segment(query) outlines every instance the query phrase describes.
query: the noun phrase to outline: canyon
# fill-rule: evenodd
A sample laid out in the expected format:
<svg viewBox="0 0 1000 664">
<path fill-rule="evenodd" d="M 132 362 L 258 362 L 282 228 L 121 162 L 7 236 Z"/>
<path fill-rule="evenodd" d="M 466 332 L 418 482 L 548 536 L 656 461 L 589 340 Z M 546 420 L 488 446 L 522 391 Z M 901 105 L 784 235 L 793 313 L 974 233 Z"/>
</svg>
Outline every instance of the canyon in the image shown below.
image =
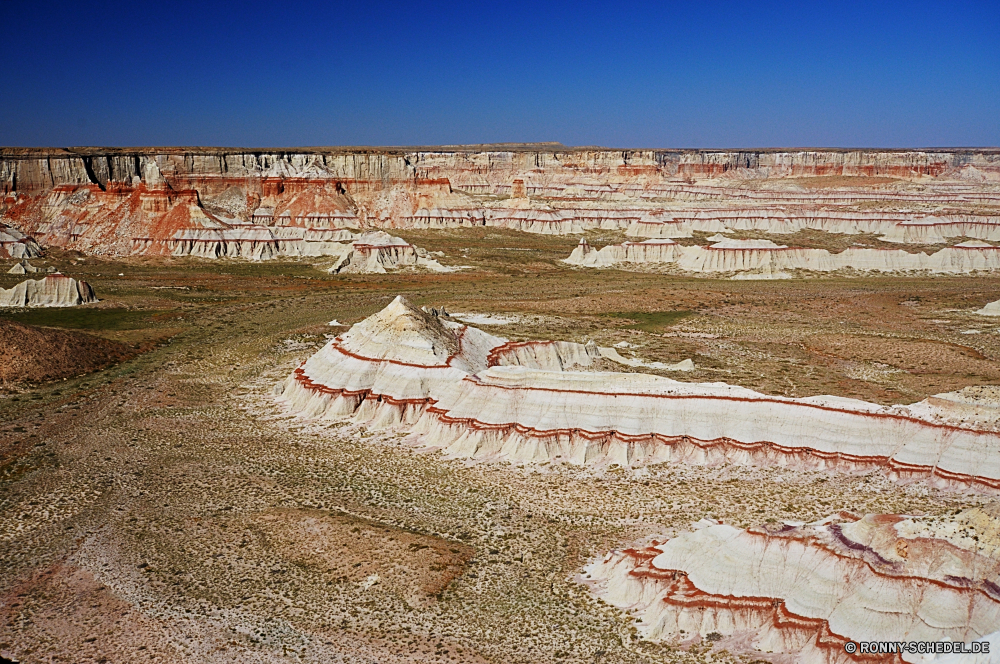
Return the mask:
<svg viewBox="0 0 1000 664">
<path fill-rule="evenodd" d="M 1000 150 L 623 150 L 524 144 L 411 148 L 93 148 L 0 150 L 0 457 L 0 657 L 15 661 L 395 662 L 770 663 L 886 661 L 845 651 L 848 642 L 929 640 L 1000 649 L 1000 552 L 997 501 L 1000 478 Z M 923 662 L 911 653 L 891 653 L 889 662 Z M 994 652 L 954 661 L 996 662 Z"/>
</svg>

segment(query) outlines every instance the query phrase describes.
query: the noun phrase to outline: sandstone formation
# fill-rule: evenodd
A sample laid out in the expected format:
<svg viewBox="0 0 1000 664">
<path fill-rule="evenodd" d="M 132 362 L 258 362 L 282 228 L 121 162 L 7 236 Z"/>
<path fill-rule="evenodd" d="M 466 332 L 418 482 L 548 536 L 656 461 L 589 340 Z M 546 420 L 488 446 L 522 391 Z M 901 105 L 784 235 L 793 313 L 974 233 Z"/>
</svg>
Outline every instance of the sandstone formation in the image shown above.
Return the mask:
<svg viewBox="0 0 1000 664">
<path fill-rule="evenodd" d="M 344 229 L 497 227 L 536 233 L 581 233 L 592 229 L 625 230 L 633 237 L 679 238 L 699 230 L 752 229 L 776 234 L 810 230 L 839 233 L 876 233 L 893 242 L 935 244 L 951 237 L 1000 240 L 1000 154 L 995 150 L 893 151 L 866 150 L 604 150 L 542 146 L 403 149 L 322 149 L 291 151 L 252 151 L 203 148 L 2 150 L 0 156 L 0 221 L 45 244 L 101 254 L 159 254 L 266 258 L 276 255 L 333 255 L 323 245 Z"/>
<path fill-rule="evenodd" d="M 387 269 L 394 269 L 404 267 L 421 267 L 436 271 L 449 271 L 453 268 L 446 268 L 429 256 L 425 250 L 414 246 L 401 239 L 380 231 L 375 231 L 356 236 L 347 235 L 351 243 L 338 245 L 339 253 L 337 260 L 328 271 L 332 273 L 385 273 Z M 336 250 L 328 249 L 332 253 L 337 254 Z"/>
<path fill-rule="evenodd" d="M 732 273 L 738 275 L 755 275 L 766 278 L 786 278 L 788 269 L 812 272 L 830 272 L 844 270 L 887 273 L 900 272 L 919 272 L 959 274 L 1000 269 L 1000 247 L 979 241 L 963 242 L 930 254 L 900 250 L 850 247 L 838 253 L 832 253 L 824 249 L 812 249 L 779 245 L 769 240 L 744 240 L 722 239 L 706 247 L 696 246 L 683 247 L 672 240 L 663 239 L 609 246 L 596 250 L 583 239 L 564 262 L 573 265 L 592 267 L 609 267 L 620 263 L 673 265 L 681 270 L 694 273 Z"/>
<path fill-rule="evenodd" d="M 39 280 L 27 280 L 10 289 L 0 289 L 0 307 L 65 307 L 91 303 L 98 301 L 91 286 L 86 282 L 76 280 L 56 273 Z"/>
<path fill-rule="evenodd" d="M 41 255 L 41 249 L 34 239 L 27 237 L 22 233 L 16 229 L 0 223 L 0 258 L 6 258 L 25 259 L 37 257 Z"/>
<path fill-rule="evenodd" d="M 125 344 L 76 331 L 24 325 L 12 321 L 0 320 L 0 357 L 4 358 L 0 365 L 0 384 L 35 383 L 62 379 L 99 370 L 132 357 L 138 352 Z"/>
<path fill-rule="evenodd" d="M 651 374 L 584 371 L 603 355 L 596 345 L 559 342 L 512 342 L 421 310 L 398 296 L 390 305 L 333 340 L 288 376 L 282 391 L 285 404 L 306 417 L 363 421 L 375 426 L 405 426 L 422 445 L 443 449 L 448 456 L 530 463 L 613 464 L 628 466 L 667 462 L 702 464 L 772 464 L 846 471 L 880 469 L 894 479 L 987 490 L 1000 489 L 1000 437 L 995 420 L 976 427 L 953 419 L 950 406 L 962 402 L 942 394 L 943 409 L 933 402 L 889 407 L 838 397 L 789 398 L 769 396 L 725 383 L 684 383 Z"/>
<path fill-rule="evenodd" d="M 1000 520 L 976 507 L 953 517 L 924 518 L 893 515 L 866 515 L 863 519 L 843 512 L 811 524 L 783 523 L 743 530 L 703 518 L 697 529 L 672 539 L 610 553 L 588 565 L 579 579 L 606 601 L 630 613 L 643 639 L 672 643 L 695 642 L 710 636 L 732 651 L 782 653 L 794 662 L 925 662 L 924 653 L 906 652 L 846 655 L 846 642 L 897 641 L 994 641 L 1000 628 Z"/>
</svg>

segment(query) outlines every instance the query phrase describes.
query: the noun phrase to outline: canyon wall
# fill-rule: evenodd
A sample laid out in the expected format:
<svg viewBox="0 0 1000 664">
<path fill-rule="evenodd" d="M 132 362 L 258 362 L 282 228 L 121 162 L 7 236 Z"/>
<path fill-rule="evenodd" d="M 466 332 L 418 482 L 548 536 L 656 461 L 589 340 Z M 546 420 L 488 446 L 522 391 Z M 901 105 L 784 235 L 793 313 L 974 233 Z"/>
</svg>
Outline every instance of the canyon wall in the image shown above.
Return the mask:
<svg viewBox="0 0 1000 664">
<path fill-rule="evenodd" d="M 481 225 L 544 233 L 581 233 L 594 228 L 625 229 L 636 235 L 663 233 L 664 224 L 682 225 L 687 229 L 740 227 L 787 232 L 798 227 L 837 232 L 879 232 L 903 241 L 921 241 L 928 233 L 894 228 L 937 214 L 935 227 L 991 240 L 1000 209 L 1000 150 L 897 151 L 893 150 L 609 150 L 543 144 L 513 147 L 255 150 L 208 148 L 93 149 L 0 149 L 0 222 L 44 244 L 99 254 L 163 254 L 265 258 L 283 253 L 282 242 L 292 228 L 307 231 L 359 228 L 456 228 Z M 799 183 L 818 178 L 825 181 L 805 187 Z M 288 254 L 301 255 L 302 247 L 288 247 Z"/>
</svg>

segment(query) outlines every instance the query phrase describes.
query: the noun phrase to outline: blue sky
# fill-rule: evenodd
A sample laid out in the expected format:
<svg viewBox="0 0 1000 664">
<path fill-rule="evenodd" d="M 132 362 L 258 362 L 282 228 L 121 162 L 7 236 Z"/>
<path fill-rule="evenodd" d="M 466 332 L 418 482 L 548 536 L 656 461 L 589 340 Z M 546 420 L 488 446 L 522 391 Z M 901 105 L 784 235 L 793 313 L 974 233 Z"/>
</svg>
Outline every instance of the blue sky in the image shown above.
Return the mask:
<svg viewBox="0 0 1000 664">
<path fill-rule="evenodd" d="M 202 145 L 264 147 L 356 145 L 419 145 L 544 141 L 616 147 L 895 147 L 1000 145 L 1000 2 L 720 2 L 606 3 L 230 2 L 32 2 L 0 1 L 5 71 L 0 104 L 0 145 L 37 146 L 108 145 Z"/>
</svg>

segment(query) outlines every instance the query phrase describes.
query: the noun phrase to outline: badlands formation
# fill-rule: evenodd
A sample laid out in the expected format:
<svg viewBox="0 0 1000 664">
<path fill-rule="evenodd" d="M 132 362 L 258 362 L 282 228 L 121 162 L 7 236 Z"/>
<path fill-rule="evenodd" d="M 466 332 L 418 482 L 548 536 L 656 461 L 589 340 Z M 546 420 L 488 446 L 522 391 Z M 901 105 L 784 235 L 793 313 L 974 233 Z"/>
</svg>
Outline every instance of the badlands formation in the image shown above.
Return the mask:
<svg viewBox="0 0 1000 664">
<path fill-rule="evenodd" d="M 849 656 L 844 647 L 849 642 L 962 642 L 966 658 L 955 661 L 996 662 L 995 646 L 1000 642 L 1000 587 L 996 582 L 1000 569 L 1000 519 L 975 508 L 954 517 L 931 519 L 894 515 L 868 515 L 862 518 L 842 512 L 810 524 L 789 524 L 743 529 L 703 519 L 694 530 L 667 541 L 652 541 L 646 546 L 614 551 L 588 565 L 579 579 L 606 601 L 633 614 L 643 638 L 658 641 L 697 641 L 705 637 L 771 653 L 793 654 L 798 662 L 923 662 L 934 651 L 902 649 Z"/>
<path fill-rule="evenodd" d="M 9 289 L 0 289 L 0 307 L 69 307 L 92 303 L 98 301 L 91 286 L 86 281 L 79 281 L 56 272 L 39 280 L 26 280 Z"/>
<path fill-rule="evenodd" d="M 778 398 L 723 383 L 686 383 L 648 374 L 582 371 L 602 356 L 597 345 L 560 342 L 511 342 L 414 307 L 399 296 L 389 306 L 334 339 L 290 375 L 282 387 L 283 398 L 292 410 L 322 420 L 348 418 L 380 427 L 404 425 L 423 446 L 443 449 L 446 456 L 528 463 L 611 464 L 627 467 L 675 461 L 698 464 L 773 464 L 798 468 L 858 471 L 876 468 L 899 480 L 927 479 L 937 485 L 1000 490 L 1000 408 L 983 428 L 972 427 L 938 404 L 959 405 L 957 395 L 944 395 L 909 406 L 884 406 L 836 397 Z"/>
<path fill-rule="evenodd" d="M 280 387 L 285 405 L 309 418 L 354 421 L 376 429 L 397 428 L 410 433 L 411 444 L 442 451 L 446 457 L 528 464 L 560 463 L 631 468 L 669 462 L 714 466 L 764 464 L 798 469 L 856 473 L 878 468 L 897 481 L 923 480 L 939 487 L 990 492 L 1000 489 L 1000 412 L 996 398 L 986 403 L 987 421 L 968 421 L 978 405 L 961 394 L 943 394 L 911 406 L 885 406 L 835 397 L 780 399 L 722 383 L 682 383 L 661 376 L 587 371 L 602 355 L 595 343 L 512 342 L 460 323 L 435 310 L 423 311 L 398 296 L 382 311 L 362 321 L 307 360 Z M 815 523 L 742 529 L 703 519 L 697 531 L 639 549 L 616 550 L 587 566 L 579 580 L 605 601 L 630 613 L 644 640 L 691 645 L 707 638 L 746 652 L 787 653 L 799 662 L 849 662 L 847 642 L 960 640 L 979 656 L 990 649 L 981 640 L 1000 642 L 1000 519 L 975 510 L 942 520 L 886 515 L 836 515 Z M 922 662 L 923 653 L 899 651 L 893 661 Z M 858 661 L 886 661 L 885 653 L 859 656 Z"/>
<path fill-rule="evenodd" d="M 706 247 L 696 245 L 684 247 L 669 239 L 658 239 L 610 245 L 596 251 L 583 239 L 566 261 L 569 265 L 605 267 L 623 263 L 676 265 L 680 270 L 695 273 L 732 273 L 738 278 L 788 278 L 787 271 L 830 272 L 841 270 L 888 273 L 927 272 L 934 274 L 962 274 L 1000 269 L 1000 247 L 981 241 L 966 241 L 941 249 L 933 254 L 911 253 L 903 250 L 850 247 L 838 253 L 832 253 L 824 249 L 811 249 L 779 245 L 769 240 L 736 240 L 718 236 L 716 241 Z"/>
<path fill-rule="evenodd" d="M 995 662 L 1000 648 L 1000 389 L 999 154 L 994 150 L 889 151 L 809 150 L 715 151 L 573 149 L 549 144 L 412 149 L 131 149 L 9 150 L 0 151 L 0 289 L 17 305 L 0 307 L 0 655 L 18 662 L 320 662 L 562 664 L 896 662 Z M 849 642 L 958 642 L 991 653 L 846 653 Z"/>
<path fill-rule="evenodd" d="M 103 255 L 159 255 L 272 259 L 278 256 L 343 256 L 342 242 L 353 242 L 353 229 L 441 230 L 492 227 L 533 233 L 571 235 L 600 230 L 653 239 L 690 238 L 696 233 L 751 232 L 780 236 L 804 232 L 861 237 L 861 246 L 840 252 L 733 241 L 708 247 L 673 247 L 666 242 L 613 245 L 596 252 L 582 244 L 568 260 L 571 264 L 605 266 L 621 263 L 672 263 L 692 273 L 784 274 L 781 270 L 961 273 L 998 269 L 995 242 L 1000 241 L 1000 153 L 988 150 L 914 151 L 833 150 L 761 151 L 600 150 L 540 145 L 447 149 L 351 149 L 255 152 L 222 149 L 64 150 L 7 149 L 0 153 L 0 223 L 43 244 Z M 917 253 L 870 246 L 869 240 L 929 248 Z M 27 252 L 20 238 L 4 242 L 4 251 Z"/>
</svg>

